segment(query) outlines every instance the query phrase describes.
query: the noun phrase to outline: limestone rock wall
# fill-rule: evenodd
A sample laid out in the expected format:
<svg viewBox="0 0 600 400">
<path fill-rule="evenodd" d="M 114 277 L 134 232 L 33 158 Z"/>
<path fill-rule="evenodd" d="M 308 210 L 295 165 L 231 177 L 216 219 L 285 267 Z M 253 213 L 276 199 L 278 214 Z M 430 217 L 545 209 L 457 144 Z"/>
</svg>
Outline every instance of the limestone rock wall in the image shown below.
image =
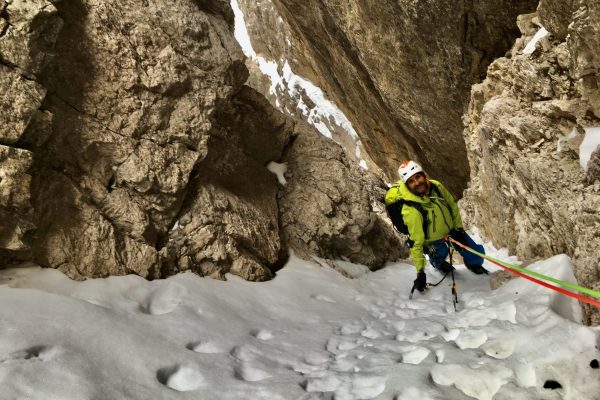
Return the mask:
<svg viewBox="0 0 600 400">
<path fill-rule="evenodd" d="M 456 195 L 461 195 L 469 176 L 461 118 L 468 102 L 470 86 L 482 78 L 489 63 L 509 49 L 518 33 L 515 21 L 517 15 L 535 10 L 538 0 L 472 1 L 379 1 L 355 0 L 349 1 L 321 0 L 309 2 L 294 0 L 261 0 L 260 2 L 240 1 L 256 50 L 275 59 L 287 59 L 295 70 L 321 87 L 351 121 L 371 159 L 383 170 L 389 180 L 396 180 L 398 164 L 407 158 L 417 159 L 434 176 L 443 180 Z M 278 12 L 281 22 L 268 11 L 272 8 Z M 290 31 L 289 44 L 281 33 Z M 268 32 L 274 23 L 278 28 Z"/>
<path fill-rule="evenodd" d="M 0 163 L 0 255 L 3 263 L 32 260 L 43 266 L 57 268 L 76 279 L 133 273 L 151 279 L 187 270 L 221 279 L 228 272 L 253 280 L 268 280 L 286 260 L 289 248 L 306 248 L 287 221 L 301 219 L 310 237 L 303 236 L 314 255 L 360 260 L 375 268 L 383 264 L 388 256 L 398 256 L 398 242 L 389 226 L 371 215 L 374 198 L 359 182 L 369 178 L 349 164 L 335 143 L 324 139 L 317 143 L 324 148 L 312 155 L 297 148 L 316 133 L 311 127 L 301 127 L 274 109 L 261 94 L 244 85 L 248 77 L 243 55 L 233 35 L 233 14 L 228 1 L 216 0 L 205 1 L 187 0 L 174 4 L 156 0 L 127 0 L 116 3 L 93 0 L 55 1 L 0 1 Z M 294 200 L 304 195 L 281 186 L 265 166 L 271 161 L 284 161 L 284 156 L 294 172 L 289 178 L 291 188 L 296 174 L 304 192 L 335 190 L 342 201 L 332 204 L 327 213 L 309 211 L 315 204 Z M 314 157 L 325 157 L 336 153 L 335 170 L 321 169 L 314 181 L 305 176 Z M 328 224 L 328 240 L 324 240 L 316 227 Z M 347 242 L 331 243 L 343 231 Z M 380 243 L 371 239 L 376 235 L 387 241 Z"/>
<path fill-rule="evenodd" d="M 595 1 L 582 0 L 571 2 L 545 0 L 540 3 L 538 14 L 522 15 L 518 21 L 523 35 L 515 44 L 508 57 L 496 60 L 489 68 L 486 81 L 473 87 L 466 123 L 465 136 L 471 170 L 471 183 L 461 204 L 468 214 L 466 220 L 482 229 L 484 234 L 499 246 L 506 246 L 525 260 L 565 253 L 573 256 L 576 276 L 581 285 L 600 290 L 600 181 L 598 177 L 598 148 L 587 165 L 587 173 L 580 167 L 579 148 L 586 128 L 600 126 L 599 100 L 600 55 L 600 4 Z M 532 54 L 523 54 L 522 50 L 541 25 L 552 33 L 540 41 Z M 586 306 L 586 322 L 600 325 L 600 311 Z"/>
<path fill-rule="evenodd" d="M 381 180 L 356 166 L 352 167 L 342 148 L 316 132 L 303 122 L 296 126 L 297 135 L 282 157 L 288 168 L 287 176 L 290 180 L 283 190 L 280 200 L 282 215 L 282 230 L 287 243 L 305 257 L 313 255 L 328 259 L 343 259 L 363 264 L 375 269 L 384 265 L 386 261 L 409 257 L 408 253 L 391 227 L 384 212 L 378 207 L 386 189 Z"/>
<path fill-rule="evenodd" d="M 13 257 L 24 257 L 32 250 L 26 238 L 35 229 L 29 186 L 31 179 L 29 171 L 33 161 L 33 154 L 19 143 L 25 135 L 30 122 L 45 118 L 38 110 L 46 95 L 46 89 L 40 82 L 40 76 L 51 56 L 52 48 L 62 24 L 52 3 L 44 0 L 18 0 L 10 1 L 1 0 L 0 6 L 0 205 L 0 261 Z"/>
</svg>

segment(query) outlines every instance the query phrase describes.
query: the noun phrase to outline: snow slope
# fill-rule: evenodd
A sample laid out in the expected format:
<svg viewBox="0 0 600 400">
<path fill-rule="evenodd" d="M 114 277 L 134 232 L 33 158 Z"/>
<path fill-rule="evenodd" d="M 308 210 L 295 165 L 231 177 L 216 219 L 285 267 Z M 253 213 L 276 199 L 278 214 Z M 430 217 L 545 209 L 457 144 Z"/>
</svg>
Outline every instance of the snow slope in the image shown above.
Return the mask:
<svg viewBox="0 0 600 400">
<path fill-rule="evenodd" d="M 487 276 L 477 276 L 458 265 L 459 312 L 453 311 L 448 280 L 409 301 L 408 296 L 415 274 L 413 266 L 398 263 L 351 280 L 327 268 L 293 258 L 272 282 L 249 283 L 231 275 L 226 283 L 185 273 L 163 280 L 148 282 L 136 276 L 114 277 L 73 282 L 57 271 L 30 267 L 0 271 L 0 399 L 270 399 L 395 399 L 400 400 L 427 399 L 600 399 L 600 371 L 589 364 L 599 358 L 600 330 L 571 322 L 578 317 L 572 302 L 518 278 L 495 291 L 489 289 Z M 561 279 L 573 279 L 568 257 L 557 256 L 529 267 Z M 543 389 L 544 384 L 551 379 L 563 385 L 561 389 Z M 440 280 L 437 272 L 428 270 L 429 281 Z"/>
</svg>

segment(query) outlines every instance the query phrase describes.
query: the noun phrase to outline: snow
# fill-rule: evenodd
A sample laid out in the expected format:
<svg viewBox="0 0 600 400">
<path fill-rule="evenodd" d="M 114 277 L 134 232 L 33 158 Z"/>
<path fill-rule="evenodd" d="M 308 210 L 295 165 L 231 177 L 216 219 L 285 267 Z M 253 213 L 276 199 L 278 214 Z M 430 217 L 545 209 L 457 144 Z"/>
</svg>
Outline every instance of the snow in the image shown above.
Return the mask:
<svg viewBox="0 0 600 400">
<path fill-rule="evenodd" d="M 277 163 L 273 161 L 272 161 L 267 165 L 267 169 L 274 174 L 275 174 L 279 183 L 280 184 L 284 186 L 288 183 L 287 182 L 284 176 L 285 173 L 287 169 L 287 165 L 284 163 Z"/>
<path fill-rule="evenodd" d="M 334 270 L 293 257 L 271 282 L 248 282 L 229 274 L 225 282 L 197 276 L 189 272 L 150 282 L 136 276 L 113 277 L 74 282 L 58 271 L 29 265 L 0 271 L 0 374 L 3 398 L 56 399 L 268 399 L 409 399 L 487 400 L 495 398 L 536 399 L 599 399 L 600 378 L 589 362 L 600 357 L 600 329 L 577 324 L 581 317 L 577 302 L 522 279 L 515 278 L 493 292 L 489 287 L 489 277 L 472 274 L 462 265 L 457 265 L 456 280 L 459 300 L 457 313 L 452 306 L 449 279 L 409 301 L 408 296 L 415 274 L 413 265 L 393 263 L 380 270 L 349 280 Z M 568 256 L 559 255 L 528 266 L 535 271 L 561 279 L 575 281 Z M 542 388 L 547 380 L 557 380 L 564 388 L 553 391 Z M 491 256 L 507 259 L 507 253 L 487 246 Z M 439 281 L 440 275 L 427 266 L 428 280 Z M 497 267 L 485 265 L 491 272 Z"/>
<path fill-rule="evenodd" d="M 535 51 L 537 43 L 544 37 L 549 33 L 544 27 L 541 27 L 536 33 L 532 39 L 527 43 L 523 50 L 523 54 L 531 54 Z"/>
<path fill-rule="evenodd" d="M 590 159 L 592 154 L 600 144 L 600 127 L 592 127 L 588 128 L 585 128 L 585 135 L 583 141 L 580 146 L 580 152 L 579 150 L 580 160 L 580 164 L 584 171 L 587 171 L 587 164 Z"/>
</svg>

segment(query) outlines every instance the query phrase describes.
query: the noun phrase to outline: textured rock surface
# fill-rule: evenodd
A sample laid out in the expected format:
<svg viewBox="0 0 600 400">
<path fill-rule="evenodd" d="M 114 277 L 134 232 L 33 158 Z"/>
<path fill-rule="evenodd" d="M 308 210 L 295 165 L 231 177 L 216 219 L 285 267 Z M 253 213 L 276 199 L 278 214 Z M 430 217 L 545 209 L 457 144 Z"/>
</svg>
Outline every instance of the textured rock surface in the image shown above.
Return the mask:
<svg viewBox="0 0 600 400">
<path fill-rule="evenodd" d="M 286 259 L 289 246 L 301 246 L 280 226 L 282 220 L 307 217 L 305 209 L 280 207 L 291 199 L 266 166 L 271 161 L 280 161 L 285 147 L 289 145 L 289 163 L 309 166 L 290 138 L 317 135 L 311 128 L 298 129 L 292 121 L 273 109 L 262 95 L 243 85 L 248 76 L 241 51 L 233 37 L 233 15 L 228 1 L 182 1 L 175 6 L 161 1 L 127 0 L 114 5 L 95 0 L 55 2 L 16 1 L 0 3 L 0 112 L 4 122 L 0 132 L 0 145 L 0 216 L 5 222 L 0 229 L 0 255 L 4 261 L 32 259 L 43 266 L 58 268 L 75 279 L 133 273 L 152 279 L 187 270 L 222 279 L 228 272 L 253 280 L 268 280 Z M 316 213 L 313 220 L 303 221 L 317 237 L 312 248 L 317 254 L 363 260 L 374 268 L 398 254 L 392 230 L 381 221 L 371 220 L 371 197 L 356 183 L 367 178 L 351 168 L 336 144 L 321 138 L 324 149 L 317 156 L 324 157 L 331 151 L 339 156 L 334 177 L 351 180 L 353 185 L 330 179 L 327 169 L 319 172 L 318 180 L 301 183 L 308 193 L 317 182 L 321 191 L 339 184 L 339 196 L 345 200 L 331 209 L 340 210 L 327 233 L 332 236 L 345 235 L 346 243 L 323 240 L 313 226 L 325 225 L 327 216 Z M 294 205 L 311 209 L 315 204 L 298 202 Z"/>
<path fill-rule="evenodd" d="M 43 108 L 53 115 L 51 126 L 39 124 L 28 134 L 35 156 L 32 188 L 38 228 L 35 250 L 36 261 L 47 266 L 58 267 L 72 276 L 100 276 L 133 272 L 146 277 L 158 276 L 158 246 L 170 228 L 184 197 L 189 178 L 197 161 L 206 156 L 212 112 L 246 80 L 242 56 L 230 32 L 230 16 L 204 12 L 194 1 L 183 1 L 173 8 L 161 2 L 123 1 L 117 5 L 92 1 L 57 2 L 59 14 L 65 23 L 55 46 L 56 56 L 42 75 L 42 81 L 48 92 Z M 42 145 L 36 138 L 48 138 Z"/>
<path fill-rule="evenodd" d="M 256 38 L 257 50 L 271 55 L 273 59 L 287 58 L 295 71 L 314 82 L 325 91 L 350 119 L 369 155 L 383 170 L 392 181 L 399 163 L 408 157 L 419 160 L 432 175 L 442 179 L 458 196 L 466 185 L 468 171 L 462 131 L 461 117 L 467 103 L 470 86 L 482 77 L 488 64 L 509 49 L 518 33 L 515 23 L 517 14 L 534 11 L 538 0 L 493 2 L 485 1 L 377 1 L 355 0 L 348 2 L 321 0 L 308 3 L 296 0 L 272 0 L 291 33 L 292 58 L 286 45 L 279 49 L 273 47 L 282 45 L 281 30 L 277 29 L 273 37 L 259 29 L 270 29 L 272 19 L 266 11 L 271 2 L 263 0 L 259 3 L 242 1 L 241 5 L 249 22 L 251 35 Z"/>
<path fill-rule="evenodd" d="M 163 274 L 171 274 L 177 271 L 191 269 L 201 274 L 221 278 L 229 272 L 254 280 L 265 280 L 272 277 L 272 272 L 278 268 L 287 255 L 281 251 L 277 198 L 277 180 L 265 167 L 270 161 L 279 160 L 284 146 L 289 142 L 293 129 L 293 123 L 271 107 L 263 96 L 245 86 L 235 97 L 231 107 L 221 110 L 216 117 L 222 124 L 214 126 L 211 137 L 207 145 L 207 156 L 198 165 L 185 202 L 174 225 L 168 235 L 163 266 Z"/>
<path fill-rule="evenodd" d="M 46 90 L 37 80 L 37 75 L 43 70 L 51 56 L 52 48 L 62 24 L 54 6 L 46 0 L 17 0 L 9 2 L 0 0 L 0 191 L 0 217 L 2 221 L 0 225 L 0 261 L 5 262 L 15 259 L 19 260 L 28 258 L 32 250 L 26 237 L 31 234 L 35 227 L 29 187 L 31 180 L 29 173 L 33 157 L 29 151 L 14 147 L 24 136 L 29 123 L 40 118 L 37 111 L 43 101 Z"/>
<path fill-rule="evenodd" d="M 364 264 L 374 269 L 381 266 L 388 260 L 394 260 L 408 255 L 391 227 L 377 211 L 376 205 L 383 197 L 385 190 L 382 182 L 357 167 L 351 168 L 341 147 L 320 135 L 305 124 L 298 124 L 297 129 L 297 136 L 284 155 L 283 160 L 287 163 L 288 169 L 286 176 L 288 183 L 285 187 L 280 201 L 282 216 L 282 228 L 285 239 L 290 246 L 306 257 L 313 255 L 329 259 L 346 259 L 353 262 Z M 374 188 L 371 192 L 366 188 Z"/>
<path fill-rule="evenodd" d="M 536 51 L 530 56 L 521 53 L 523 47 L 537 30 L 535 15 L 522 16 L 519 22 L 525 37 L 518 40 L 511 52 L 511 58 L 500 58 L 489 67 L 487 80 L 473 87 L 465 132 L 472 179 L 461 206 L 469 213 L 468 221 L 477 226 L 499 246 L 506 246 L 523 259 L 534 259 L 564 252 L 573 256 L 576 276 L 580 283 L 596 290 L 600 289 L 600 181 L 591 177 L 594 173 L 595 158 L 591 160 L 587 179 L 579 163 L 579 148 L 584 127 L 600 126 L 600 115 L 597 110 L 599 36 L 600 5 L 593 1 L 580 1 L 566 42 L 548 37 L 538 43 Z M 587 323 L 600 324 L 600 311 L 585 306 Z M 550 10 L 560 7 L 560 1 L 541 3 Z"/>
<path fill-rule="evenodd" d="M 30 203 L 29 185 L 31 178 L 28 174 L 32 156 L 30 152 L 5 146 L 0 146 L 0 218 L 2 222 L 0 232 L 0 257 L 2 258 L 11 253 L 19 254 L 27 250 L 28 246 L 25 242 L 25 235 L 34 228 L 32 216 L 33 210 Z"/>
</svg>

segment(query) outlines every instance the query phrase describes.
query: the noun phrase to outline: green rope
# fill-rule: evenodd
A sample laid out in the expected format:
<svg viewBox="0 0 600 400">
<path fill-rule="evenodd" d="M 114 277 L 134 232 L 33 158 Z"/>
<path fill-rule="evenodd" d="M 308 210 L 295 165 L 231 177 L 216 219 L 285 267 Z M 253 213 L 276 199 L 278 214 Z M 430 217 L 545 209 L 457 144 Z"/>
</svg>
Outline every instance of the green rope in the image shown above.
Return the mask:
<svg viewBox="0 0 600 400">
<path fill-rule="evenodd" d="M 461 244 L 453 239 L 451 241 L 458 244 L 466 250 L 481 257 L 495 262 L 504 265 L 505 267 L 513 269 L 522 273 L 542 279 L 577 291 L 591 296 L 600 299 L 600 292 L 590 289 L 568 282 L 557 279 L 523 268 L 517 266 L 495 258 L 486 255 L 475 250 L 469 248 Z"/>
</svg>

